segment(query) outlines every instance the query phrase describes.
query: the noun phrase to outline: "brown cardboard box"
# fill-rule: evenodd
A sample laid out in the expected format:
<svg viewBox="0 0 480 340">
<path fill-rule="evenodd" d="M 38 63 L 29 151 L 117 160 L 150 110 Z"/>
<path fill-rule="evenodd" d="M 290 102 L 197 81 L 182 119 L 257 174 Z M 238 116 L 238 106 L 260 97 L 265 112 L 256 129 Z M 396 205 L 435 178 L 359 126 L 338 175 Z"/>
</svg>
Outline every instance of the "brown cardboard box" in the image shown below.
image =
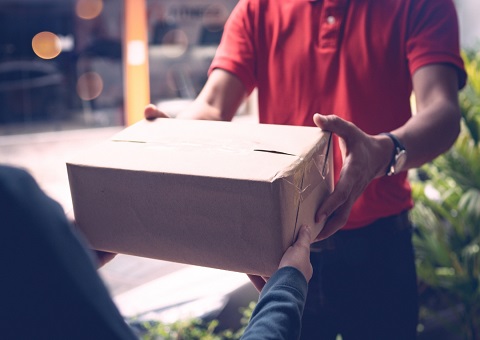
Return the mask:
<svg viewBox="0 0 480 340">
<path fill-rule="evenodd" d="M 158 119 L 154 122 L 142 121 L 124 130 L 105 142 L 75 157 L 67 165 L 76 222 L 91 244 L 96 249 L 254 274 L 271 275 L 276 269 L 283 253 L 290 246 L 302 224 L 309 224 L 317 234 L 322 226 L 314 224 L 314 215 L 319 203 L 333 190 L 333 173 L 330 146 L 330 134 L 315 127 L 305 127 L 167 119 Z"/>
</svg>

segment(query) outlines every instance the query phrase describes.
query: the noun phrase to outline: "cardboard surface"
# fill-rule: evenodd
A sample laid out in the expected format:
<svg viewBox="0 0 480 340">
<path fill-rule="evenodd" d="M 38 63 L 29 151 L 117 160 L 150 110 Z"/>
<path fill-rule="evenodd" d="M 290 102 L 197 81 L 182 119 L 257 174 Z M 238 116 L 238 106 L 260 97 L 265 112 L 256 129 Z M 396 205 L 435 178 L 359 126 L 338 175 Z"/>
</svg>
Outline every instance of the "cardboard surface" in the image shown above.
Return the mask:
<svg viewBox="0 0 480 340">
<path fill-rule="evenodd" d="M 92 246 L 96 249 L 260 275 L 271 275 L 276 269 L 285 249 L 290 246 L 302 224 L 309 224 L 317 234 L 322 226 L 314 224 L 314 214 L 319 204 L 333 189 L 333 165 L 329 134 L 314 127 L 306 127 L 167 119 L 158 119 L 154 121 L 141 121 L 71 160 L 67 165 L 76 221 Z"/>
</svg>

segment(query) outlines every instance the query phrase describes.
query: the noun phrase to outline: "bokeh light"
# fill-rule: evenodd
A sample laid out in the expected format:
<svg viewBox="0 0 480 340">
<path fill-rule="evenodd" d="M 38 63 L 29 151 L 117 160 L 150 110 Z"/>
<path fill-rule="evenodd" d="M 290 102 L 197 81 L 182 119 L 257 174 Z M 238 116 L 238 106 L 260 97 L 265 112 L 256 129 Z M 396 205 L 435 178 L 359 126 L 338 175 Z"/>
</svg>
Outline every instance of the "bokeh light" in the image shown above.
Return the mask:
<svg viewBox="0 0 480 340">
<path fill-rule="evenodd" d="M 61 41 L 59 37 L 53 33 L 46 31 L 37 34 L 33 37 L 32 42 L 32 48 L 35 54 L 39 57 L 43 59 L 52 59 L 56 57 L 60 54 L 61 50 Z"/>
<path fill-rule="evenodd" d="M 76 6 L 76 12 L 77 16 L 81 18 L 86 20 L 90 20 L 95 18 L 100 15 L 103 9 L 103 1 L 101 0 L 78 0 Z"/>
<path fill-rule="evenodd" d="M 127 61 L 129 65 L 135 65 L 133 66 L 145 64 L 146 59 L 146 49 L 145 42 L 141 40 L 133 40 L 128 42 L 127 49 Z"/>
<path fill-rule="evenodd" d="M 98 97 L 102 93 L 103 89 L 103 82 L 102 78 L 98 73 L 94 72 L 88 72 L 83 74 L 78 78 L 77 83 L 77 93 L 81 99 L 87 101 L 92 100 Z"/>
</svg>

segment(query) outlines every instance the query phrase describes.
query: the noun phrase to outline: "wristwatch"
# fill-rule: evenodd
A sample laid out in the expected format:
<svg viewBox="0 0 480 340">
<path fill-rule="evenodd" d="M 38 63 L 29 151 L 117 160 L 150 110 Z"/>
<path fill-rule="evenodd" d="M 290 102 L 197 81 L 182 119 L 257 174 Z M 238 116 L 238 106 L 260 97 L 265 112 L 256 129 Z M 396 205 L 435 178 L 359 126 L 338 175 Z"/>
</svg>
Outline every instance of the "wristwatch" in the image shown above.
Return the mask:
<svg viewBox="0 0 480 340">
<path fill-rule="evenodd" d="M 406 149 L 396 136 L 391 133 L 382 133 L 382 135 L 388 136 L 392 141 L 394 145 L 393 155 L 386 172 L 386 176 L 391 176 L 396 174 L 402 169 L 405 164 L 407 157 L 407 153 Z"/>
</svg>

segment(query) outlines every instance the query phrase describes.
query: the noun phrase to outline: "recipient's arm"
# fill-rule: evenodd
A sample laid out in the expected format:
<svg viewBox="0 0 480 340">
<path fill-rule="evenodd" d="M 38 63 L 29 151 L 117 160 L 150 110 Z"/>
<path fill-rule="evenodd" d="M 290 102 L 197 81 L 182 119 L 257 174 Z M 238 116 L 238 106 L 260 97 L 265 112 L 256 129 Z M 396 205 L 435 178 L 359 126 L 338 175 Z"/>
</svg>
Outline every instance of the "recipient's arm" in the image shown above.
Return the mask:
<svg viewBox="0 0 480 340">
<path fill-rule="evenodd" d="M 279 268 L 267 282 L 263 288 L 257 305 L 254 310 L 249 324 L 246 329 L 242 339 L 273 339 L 277 340 L 288 339 L 299 339 L 301 328 L 301 320 L 307 294 L 307 284 L 311 277 L 313 270 L 309 259 L 311 238 L 310 229 L 307 227 L 302 227 L 298 235 L 297 241 L 286 251 L 280 263 Z"/>
<path fill-rule="evenodd" d="M 243 339 L 296 339 L 299 337 L 301 328 L 301 319 L 303 312 L 307 291 L 307 281 L 300 271 L 292 267 L 285 267 L 278 270 L 267 282 L 263 289 L 248 326 L 242 338 Z"/>
</svg>

